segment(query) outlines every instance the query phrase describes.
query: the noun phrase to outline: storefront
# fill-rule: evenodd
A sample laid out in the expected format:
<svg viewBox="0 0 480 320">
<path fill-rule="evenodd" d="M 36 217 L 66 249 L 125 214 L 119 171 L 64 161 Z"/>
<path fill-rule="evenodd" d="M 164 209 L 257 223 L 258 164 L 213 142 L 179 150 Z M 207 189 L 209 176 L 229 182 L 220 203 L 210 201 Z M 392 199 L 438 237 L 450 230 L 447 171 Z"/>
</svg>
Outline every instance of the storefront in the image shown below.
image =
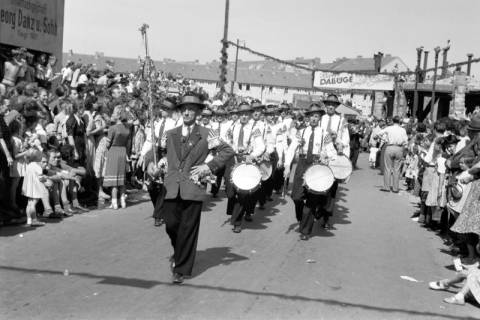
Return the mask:
<svg viewBox="0 0 480 320">
<path fill-rule="evenodd" d="M 34 62 L 42 53 L 48 56 L 54 55 L 57 58 L 56 69 L 61 68 L 62 62 L 63 40 L 64 10 L 64 0 L 2 0 L 0 3 L 0 78 L 2 78 L 4 73 L 4 65 L 5 61 L 11 59 L 11 50 L 18 48 L 26 48 L 29 53 L 33 54 Z"/>
</svg>

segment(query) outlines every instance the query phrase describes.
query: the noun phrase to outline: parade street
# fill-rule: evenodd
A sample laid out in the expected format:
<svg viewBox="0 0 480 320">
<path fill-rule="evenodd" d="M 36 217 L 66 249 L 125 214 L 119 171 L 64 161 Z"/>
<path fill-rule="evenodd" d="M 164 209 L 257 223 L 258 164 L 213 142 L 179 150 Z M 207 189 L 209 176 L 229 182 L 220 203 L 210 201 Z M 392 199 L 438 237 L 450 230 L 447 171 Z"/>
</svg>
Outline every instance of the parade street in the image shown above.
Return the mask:
<svg viewBox="0 0 480 320">
<path fill-rule="evenodd" d="M 202 216 L 198 248 L 193 276 L 180 285 L 172 285 L 169 261 L 172 250 L 164 227 L 153 227 L 152 205 L 147 196 L 137 203 L 130 202 L 126 210 L 95 210 L 35 229 L 18 226 L 0 228 L 0 251 L 1 319 L 311 319 L 453 319 L 480 318 L 480 311 L 472 305 L 462 306 L 444 304 L 441 300 L 452 293 L 428 290 L 428 282 L 449 277 L 453 274 L 452 257 L 442 252 L 445 248 L 440 237 L 422 228 L 410 219 L 415 203 L 414 198 L 403 192 L 397 194 L 379 192 L 383 178 L 367 166 L 367 154 L 362 154 L 359 161 L 360 169 L 354 172 L 348 184 L 341 185 L 339 200 L 333 222 L 334 229 L 327 231 L 315 225 L 313 235 L 308 241 L 301 241 L 297 232 L 292 201 L 288 196 L 284 199 L 276 195 L 263 212 L 257 208 L 252 222 L 245 222 L 241 233 L 234 234 L 225 214 L 226 199 L 222 195 L 206 204 Z M 142 199 L 140 195 L 131 194 L 129 199 Z"/>
</svg>

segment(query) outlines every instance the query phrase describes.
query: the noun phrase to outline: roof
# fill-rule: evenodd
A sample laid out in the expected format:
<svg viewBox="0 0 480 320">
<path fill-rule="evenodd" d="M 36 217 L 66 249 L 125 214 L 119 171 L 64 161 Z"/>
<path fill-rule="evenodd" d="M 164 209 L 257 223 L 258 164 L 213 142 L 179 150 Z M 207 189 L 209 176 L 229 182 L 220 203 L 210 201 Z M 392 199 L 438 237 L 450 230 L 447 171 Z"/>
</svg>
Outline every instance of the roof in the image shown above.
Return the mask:
<svg viewBox="0 0 480 320">
<path fill-rule="evenodd" d="M 298 69 L 269 60 L 261 61 L 239 61 L 236 82 L 254 85 L 283 87 L 303 89 L 307 90 L 312 88 L 312 76 L 310 72 Z M 179 74 L 186 78 L 199 81 L 218 82 L 220 71 L 220 62 L 214 61 L 210 63 L 202 64 L 194 62 L 176 62 L 166 59 L 163 61 L 155 61 L 156 68 L 166 73 Z M 139 60 L 132 58 L 110 57 L 99 55 L 75 54 L 64 53 L 63 58 L 64 63 L 69 60 L 80 63 L 95 65 L 97 69 L 103 70 L 106 66 L 106 61 L 110 60 L 114 61 L 114 69 L 119 72 L 134 72 L 138 70 L 139 66 Z M 317 64 L 316 67 L 321 70 L 344 71 L 373 71 L 374 62 L 372 58 L 355 58 L 351 59 L 342 59 L 335 62 Z M 234 70 L 234 63 L 229 63 L 227 67 L 227 79 L 233 82 Z M 384 56 L 382 63 L 382 67 L 390 62 L 397 57 Z"/>
</svg>

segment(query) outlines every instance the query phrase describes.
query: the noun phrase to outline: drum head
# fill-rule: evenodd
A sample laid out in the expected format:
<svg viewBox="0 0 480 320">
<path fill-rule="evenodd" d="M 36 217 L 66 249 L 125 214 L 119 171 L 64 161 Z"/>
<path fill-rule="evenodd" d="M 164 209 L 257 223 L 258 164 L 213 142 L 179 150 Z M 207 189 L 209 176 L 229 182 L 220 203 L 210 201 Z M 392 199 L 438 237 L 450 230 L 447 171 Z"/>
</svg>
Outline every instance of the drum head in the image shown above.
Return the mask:
<svg viewBox="0 0 480 320">
<path fill-rule="evenodd" d="M 233 169 L 231 179 L 233 183 L 237 189 L 245 191 L 249 191 L 253 190 L 259 186 L 261 179 L 261 174 L 259 169 L 255 165 L 251 164 L 240 164 Z"/>
<path fill-rule="evenodd" d="M 327 191 L 333 184 L 335 179 L 332 172 L 328 166 L 317 164 L 310 167 L 305 171 L 304 178 L 305 184 L 310 191 L 321 193 Z"/>
<path fill-rule="evenodd" d="M 346 156 L 342 155 L 343 156 L 337 156 L 335 160 L 330 161 L 329 166 L 335 178 L 341 180 L 347 179 L 351 174 L 352 172 L 352 165 L 350 161 Z"/>
</svg>

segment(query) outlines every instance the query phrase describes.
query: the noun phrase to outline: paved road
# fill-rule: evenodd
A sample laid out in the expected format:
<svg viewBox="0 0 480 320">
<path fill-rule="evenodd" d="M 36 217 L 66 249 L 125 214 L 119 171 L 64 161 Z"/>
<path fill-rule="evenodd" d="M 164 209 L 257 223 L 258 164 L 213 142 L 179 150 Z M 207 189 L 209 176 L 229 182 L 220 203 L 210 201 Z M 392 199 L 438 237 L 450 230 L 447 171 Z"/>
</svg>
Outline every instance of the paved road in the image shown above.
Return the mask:
<svg viewBox="0 0 480 320">
<path fill-rule="evenodd" d="M 313 238 L 306 242 L 300 240 L 295 230 L 293 204 L 290 199 L 276 199 L 264 212 L 259 211 L 241 234 L 233 234 L 224 214 L 226 201 L 221 199 L 206 204 L 201 226 L 197 258 L 193 277 L 180 286 L 171 285 L 167 258 L 172 254 L 164 228 L 154 228 L 150 217 L 152 209 L 150 202 L 132 204 L 127 210 L 96 210 L 33 230 L 20 227 L 5 227 L 0 230 L 0 319 L 307 319 L 449 319 L 480 318 L 480 310 L 470 305 L 463 307 L 443 304 L 442 299 L 452 293 L 430 291 L 427 287 L 427 281 L 451 276 L 451 257 L 439 251 L 443 248 L 441 240 L 409 219 L 413 208 L 413 199 L 407 195 L 380 193 L 381 176 L 367 168 L 366 155 L 362 155 L 360 161 L 361 169 L 355 172 L 349 183 L 340 190 L 342 195 L 334 221 L 335 230 L 327 231 L 317 227 Z M 421 282 L 404 281 L 400 276 L 410 276 Z"/>
</svg>

